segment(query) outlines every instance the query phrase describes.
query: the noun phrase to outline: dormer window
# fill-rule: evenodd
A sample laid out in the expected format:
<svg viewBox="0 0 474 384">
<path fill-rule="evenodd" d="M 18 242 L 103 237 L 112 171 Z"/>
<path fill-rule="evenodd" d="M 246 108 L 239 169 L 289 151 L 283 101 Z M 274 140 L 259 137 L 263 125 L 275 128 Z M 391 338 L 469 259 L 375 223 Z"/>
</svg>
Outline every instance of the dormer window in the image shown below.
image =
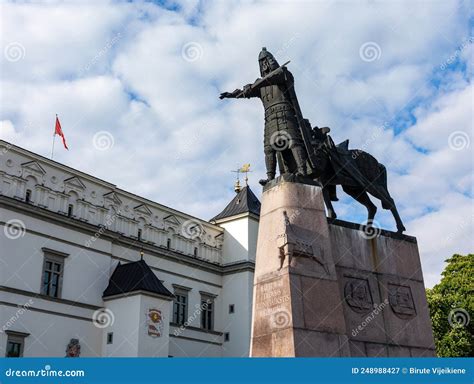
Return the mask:
<svg viewBox="0 0 474 384">
<path fill-rule="evenodd" d="M 27 188 L 25 196 L 25 201 L 26 203 L 30 203 L 31 201 L 31 196 L 32 192 L 29 188 L 28 190 Z"/>
</svg>

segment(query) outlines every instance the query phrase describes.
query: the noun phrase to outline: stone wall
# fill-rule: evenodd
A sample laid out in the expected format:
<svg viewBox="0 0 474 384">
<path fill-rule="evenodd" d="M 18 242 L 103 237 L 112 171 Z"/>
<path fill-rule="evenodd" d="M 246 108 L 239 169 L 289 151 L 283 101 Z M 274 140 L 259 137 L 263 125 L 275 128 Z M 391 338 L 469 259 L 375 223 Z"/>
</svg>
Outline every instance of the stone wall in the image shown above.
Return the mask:
<svg viewBox="0 0 474 384">
<path fill-rule="evenodd" d="M 387 357 L 410 356 L 434 356 L 433 338 L 416 238 L 391 232 L 377 230 L 369 231 L 362 226 L 336 220 L 329 226 L 332 252 L 337 272 L 346 325 L 346 333 L 349 338 L 351 356 L 376 356 Z"/>
</svg>

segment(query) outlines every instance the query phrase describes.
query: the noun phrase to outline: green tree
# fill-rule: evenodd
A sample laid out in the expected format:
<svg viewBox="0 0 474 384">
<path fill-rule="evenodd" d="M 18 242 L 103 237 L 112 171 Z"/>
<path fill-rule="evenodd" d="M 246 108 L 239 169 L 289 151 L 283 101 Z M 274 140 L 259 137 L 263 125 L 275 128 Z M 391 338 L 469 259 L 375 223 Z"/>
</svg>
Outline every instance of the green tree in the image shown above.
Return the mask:
<svg viewBox="0 0 474 384">
<path fill-rule="evenodd" d="M 427 298 L 430 311 L 437 354 L 440 357 L 474 357 L 474 351 L 474 309 L 474 254 L 463 255 L 455 254 L 446 261 L 447 265 L 442 273 L 442 280 L 431 289 L 427 289 Z"/>
</svg>

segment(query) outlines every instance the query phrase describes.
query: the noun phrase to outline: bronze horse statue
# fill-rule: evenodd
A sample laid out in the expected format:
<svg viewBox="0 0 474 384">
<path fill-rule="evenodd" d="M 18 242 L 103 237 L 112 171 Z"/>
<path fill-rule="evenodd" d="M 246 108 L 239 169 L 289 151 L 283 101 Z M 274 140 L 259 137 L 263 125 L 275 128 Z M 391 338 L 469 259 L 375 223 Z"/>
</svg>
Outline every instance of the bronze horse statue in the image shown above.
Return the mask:
<svg viewBox="0 0 474 384">
<path fill-rule="evenodd" d="M 377 209 L 370 199 L 368 193 L 381 200 L 383 208 L 391 210 L 396 222 L 398 233 L 405 230 L 393 200 L 387 189 L 387 175 L 385 167 L 369 154 L 360 150 L 348 150 L 348 140 L 336 146 L 329 135 L 330 128 L 311 128 L 310 122 L 303 117 L 294 87 L 294 77 L 286 66 L 289 62 L 280 66 L 274 56 L 263 47 L 258 58 L 261 77 L 254 82 L 232 92 L 222 92 L 219 99 L 230 98 L 259 98 L 264 108 L 265 114 L 264 147 L 267 178 L 259 182 L 264 186 L 275 178 L 277 164 L 281 174 L 292 174 L 296 177 L 316 180 L 322 185 L 324 201 L 330 218 L 337 218 L 331 201 L 337 201 L 336 186 L 341 185 L 344 191 L 366 207 L 368 211 L 368 226 L 371 226 Z"/>
<path fill-rule="evenodd" d="M 335 219 L 337 216 L 332 205 L 332 201 L 338 201 L 336 194 L 336 185 L 340 185 L 345 192 L 367 208 L 368 214 L 367 226 L 372 225 L 377 208 L 370 199 L 368 193 L 382 201 L 382 208 L 390 210 L 395 220 L 398 233 L 402 233 L 405 229 L 393 199 L 388 192 L 387 183 L 387 174 L 385 166 L 377 161 L 372 155 L 361 150 L 348 150 L 348 140 L 336 146 L 329 134 L 330 128 L 326 127 L 322 128 L 315 127 L 312 131 L 311 144 L 313 150 L 312 157 L 314 166 L 310 177 L 320 182 L 323 187 L 323 195 L 329 218 Z"/>
</svg>

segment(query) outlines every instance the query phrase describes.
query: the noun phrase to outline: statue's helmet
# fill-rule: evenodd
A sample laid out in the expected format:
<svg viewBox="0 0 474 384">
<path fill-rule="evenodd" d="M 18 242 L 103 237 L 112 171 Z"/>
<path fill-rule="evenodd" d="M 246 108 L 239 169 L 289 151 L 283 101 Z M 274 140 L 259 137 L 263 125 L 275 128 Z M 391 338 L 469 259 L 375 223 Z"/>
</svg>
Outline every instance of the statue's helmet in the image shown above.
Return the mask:
<svg viewBox="0 0 474 384">
<path fill-rule="evenodd" d="M 266 75 L 279 67 L 279 64 L 271 53 L 267 51 L 265 47 L 263 47 L 258 57 L 260 69 L 260 73 L 262 77 Z"/>
</svg>

